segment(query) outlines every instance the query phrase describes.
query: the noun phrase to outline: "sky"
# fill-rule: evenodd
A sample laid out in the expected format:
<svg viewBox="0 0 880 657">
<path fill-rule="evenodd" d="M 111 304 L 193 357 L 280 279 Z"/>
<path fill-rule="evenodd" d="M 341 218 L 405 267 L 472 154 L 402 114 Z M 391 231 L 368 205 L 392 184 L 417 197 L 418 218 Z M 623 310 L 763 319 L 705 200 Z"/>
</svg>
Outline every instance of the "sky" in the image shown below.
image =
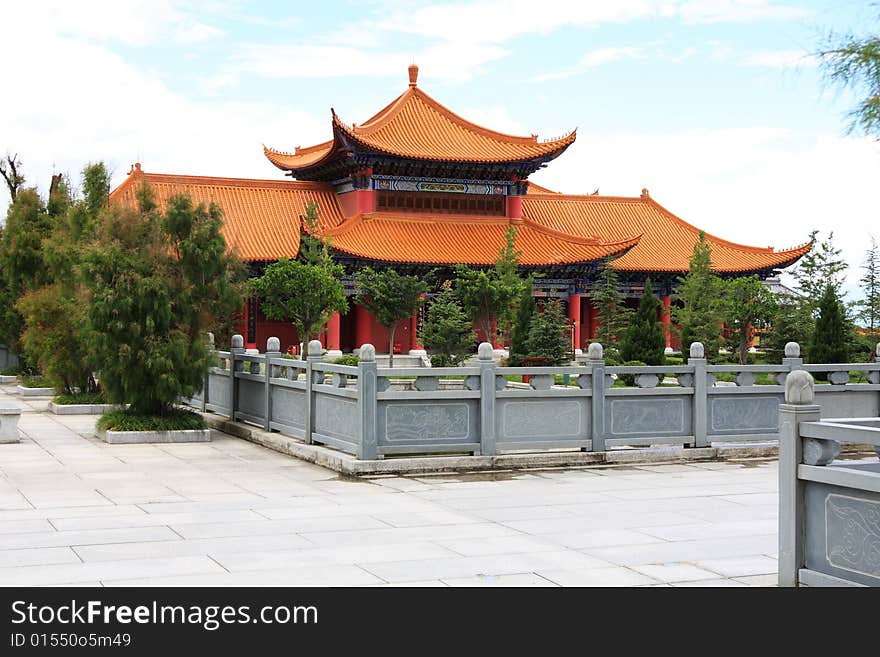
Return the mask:
<svg viewBox="0 0 880 657">
<path fill-rule="evenodd" d="M 576 143 L 531 180 L 562 192 L 637 196 L 644 186 L 660 204 L 710 233 L 744 244 L 784 248 L 807 242 L 811 230 L 832 231 L 850 266 L 846 288 L 853 299 L 870 235 L 879 238 L 880 142 L 846 132 L 854 94 L 826 84 L 813 54 L 830 32 L 878 30 L 880 7 L 864 0 L 633 0 L 422 2 L 375 0 L 364 2 L 254 2 L 246 0 L 103 0 L 0 2 L 0 41 L 4 50 L 0 108 L 0 151 L 19 154 L 28 182 L 45 191 L 53 171 L 68 174 L 75 184 L 86 162 L 105 161 L 118 185 L 136 160 L 149 172 L 279 179 L 282 174 L 262 155 L 262 144 L 284 151 L 329 139 L 331 106 L 346 123 L 361 123 L 406 89 L 408 64 L 419 64 L 419 87 L 465 118 L 502 132 L 552 138 L 577 128 Z M 0 210 L 10 201 L 2 188 Z"/>
</svg>

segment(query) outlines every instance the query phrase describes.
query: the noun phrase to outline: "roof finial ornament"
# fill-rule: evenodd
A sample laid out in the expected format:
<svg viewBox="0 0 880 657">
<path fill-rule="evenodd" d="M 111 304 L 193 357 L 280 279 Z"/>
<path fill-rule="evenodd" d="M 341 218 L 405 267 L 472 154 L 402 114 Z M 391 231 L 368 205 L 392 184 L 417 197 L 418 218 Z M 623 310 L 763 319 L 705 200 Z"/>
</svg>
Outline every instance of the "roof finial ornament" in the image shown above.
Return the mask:
<svg viewBox="0 0 880 657">
<path fill-rule="evenodd" d="M 130 172 L 129 170 L 128 175 L 131 175 L 135 173 L 141 173 L 141 163 L 139 162 L 135 162 L 135 163 L 131 165 Z"/>
<path fill-rule="evenodd" d="M 649 192 L 647 188 L 642 188 L 641 193 L 641 199 L 646 200 L 650 198 L 650 196 Z"/>
<path fill-rule="evenodd" d="M 413 62 L 408 68 L 409 80 L 409 87 L 417 87 L 417 80 L 419 71 L 419 67 Z"/>
</svg>

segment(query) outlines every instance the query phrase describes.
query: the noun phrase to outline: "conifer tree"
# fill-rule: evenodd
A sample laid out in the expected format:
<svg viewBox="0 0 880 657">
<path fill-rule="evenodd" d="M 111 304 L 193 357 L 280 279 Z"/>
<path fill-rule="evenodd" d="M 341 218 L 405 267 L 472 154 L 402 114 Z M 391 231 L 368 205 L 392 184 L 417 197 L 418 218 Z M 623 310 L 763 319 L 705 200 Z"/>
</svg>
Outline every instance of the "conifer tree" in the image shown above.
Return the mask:
<svg viewBox="0 0 880 657">
<path fill-rule="evenodd" d="M 446 288 L 430 301 L 428 307 L 427 318 L 420 333 L 420 341 L 431 354 L 431 361 L 434 366 L 456 366 L 462 363 L 466 354 L 473 344 L 475 339 L 472 325 L 451 288 Z"/>
<path fill-rule="evenodd" d="M 82 278 L 89 291 L 88 311 L 91 328 L 91 345 L 101 376 L 101 382 L 111 403 L 130 403 L 130 413 L 154 416 L 174 416 L 174 405 L 180 397 L 189 397 L 201 389 L 213 358 L 203 337 L 215 316 L 231 314 L 241 307 L 242 297 L 232 281 L 233 272 L 241 270 L 221 234 L 222 212 L 217 205 L 194 204 L 188 195 L 171 196 L 164 211 L 160 211 L 149 187 L 138 189 L 138 210 L 113 206 L 102 210 L 96 240 L 83 254 Z"/>
<path fill-rule="evenodd" d="M 666 341 L 662 323 L 659 319 L 661 304 L 658 298 L 654 295 L 650 279 L 648 279 L 637 311 L 630 321 L 620 344 L 620 356 L 622 361 L 641 361 L 648 365 L 662 365 L 665 361 L 665 351 Z"/>
<path fill-rule="evenodd" d="M 558 300 L 553 300 L 544 304 L 543 309 L 534 315 L 529 331 L 528 348 L 529 356 L 544 359 L 543 365 L 562 365 L 571 360 L 570 341 L 565 337 L 570 324 L 562 311 L 561 306 Z"/>
<path fill-rule="evenodd" d="M 797 288 L 803 297 L 811 313 L 815 312 L 828 284 L 832 285 L 839 296 L 847 267 L 847 263 L 841 256 L 841 250 L 835 246 L 833 230 L 822 242 L 818 241 L 819 231 L 812 231 L 810 238 L 813 246 L 809 252 L 803 256 L 792 272 L 797 284 Z"/>
<path fill-rule="evenodd" d="M 870 247 L 866 251 L 863 267 L 864 273 L 860 281 L 860 285 L 862 292 L 862 298 L 857 304 L 859 308 L 858 317 L 871 334 L 880 329 L 880 252 L 875 238 L 871 237 Z"/>
<path fill-rule="evenodd" d="M 722 283 L 720 278 L 711 271 L 711 249 L 702 230 L 689 262 L 689 270 L 686 276 L 678 279 L 680 284 L 674 299 L 680 302 L 672 307 L 672 318 L 678 327 L 683 352 L 687 352 L 692 342 L 698 341 L 704 345 L 706 357 L 711 361 L 716 358 L 719 350 L 722 319 L 720 296 Z"/>
<path fill-rule="evenodd" d="M 517 306 L 517 314 L 511 331 L 510 348 L 508 362 L 509 366 L 520 366 L 525 358 L 529 355 L 529 335 L 533 319 L 538 311 L 533 294 L 533 285 L 532 280 L 528 279 L 522 289 Z"/>
<path fill-rule="evenodd" d="M 619 278 L 611 258 L 606 258 L 603 262 L 597 281 L 592 293 L 592 300 L 597 309 L 598 327 L 596 333 L 596 339 L 608 350 L 621 340 L 632 315 L 633 310 L 625 306 L 623 297 L 619 288 Z"/>
<path fill-rule="evenodd" d="M 849 346 L 851 342 L 851 326 L 847 319 L 844 306 L 833 284 L 827 284 L 819 302 L 818 313 L 809 350 L 809 359 L 811 363 L 839 363 L 848 362 L 849 356 Z"/>
</svg>

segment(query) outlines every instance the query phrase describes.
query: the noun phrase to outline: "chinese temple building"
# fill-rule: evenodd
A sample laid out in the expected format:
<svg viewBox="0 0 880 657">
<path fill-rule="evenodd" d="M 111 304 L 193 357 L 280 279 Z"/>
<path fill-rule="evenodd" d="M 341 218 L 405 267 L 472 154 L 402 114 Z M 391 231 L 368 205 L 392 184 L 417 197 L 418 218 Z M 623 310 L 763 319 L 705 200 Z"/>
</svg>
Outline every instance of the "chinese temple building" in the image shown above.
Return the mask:
<svg viewBox="0 0 880 657">
<path fill-rule="evenodd" d="M 224 237 L 257 276 L 270 261 L 298 255 L 306 205 L 316 203 L 319 211 L 318 232 L 331 240 L 333 258 L 346 267 L 346 294 L 355 295 L 354 274 L 360 266 L 391 267 L 410 273 L 451 269 L 457 264 L 488 267 L 495 262 L 509 226 L 514 225 L 523 268 L 537 274 L 536 296 L 558 298 L 566 304 L 575 348 L 583 348 L 597 330 L 596 311 L 589 295 L 602 261 L 611 256 L 626 297 L 639 298 L 648 277 L 667 308 L 678 277 L 685 273 L 700 231 L 657 203 L 644 188 L 636 197 L 562 194 L 529 182 L 528 177 L 564 153 L 577 137 L 575 132 L 543 142 L 535 136 L 512 136 L 474 125 L 443 106 L 417 86 L 418 67 L 409 67 L 409 86 L 400 96 L 362 124 L 345 124 L 332 109 L 330 140 L 288 153 L 264 147 L 266 159 L 294 180 L 256 180 L 147 173 L 136 163 L 125 180 L 111 195 L 111 201 L 134 206 L 137 186 L 148 183 L 161 203 L 174 194 L 187 193 L 197 202 L 216 202 L 224 212 Z M 756 274 L 763 279 L 794 263 L 810 249 L 809 244 L 786 250 L 739 245 L 707 234 L 714 271 L 723 276 Z M 330 352 L 348 352 L 368 342 L 380 347 L 388 344 L 387 331 L 363 308 L 351 302 L 348 314 L 332 316 L 323 339 Z M 299 343 L 290 324 L 266 320 L 254 299 L 245 309 L 241 331 L 249 348 L 264 345 L 269 336 L 280 336 L 283 347 Z M 419 350 L 417 328 L 422 310 L 396 330 L 395 353 Z M 667 327 L 668 345 L 675 343 Z"/>
</svg>

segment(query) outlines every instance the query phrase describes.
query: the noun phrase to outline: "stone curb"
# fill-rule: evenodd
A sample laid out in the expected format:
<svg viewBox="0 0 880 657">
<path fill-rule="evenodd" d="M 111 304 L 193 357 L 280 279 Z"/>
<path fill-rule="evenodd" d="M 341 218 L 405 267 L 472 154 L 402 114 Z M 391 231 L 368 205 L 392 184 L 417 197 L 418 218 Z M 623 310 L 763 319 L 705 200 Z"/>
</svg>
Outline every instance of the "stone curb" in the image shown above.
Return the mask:
<svg viewBox="0 0 880 657">
<path fill-rule="evenodd" d="M 95 435 L 106 443 L 115 444 L 184 443 L 203 442 L 211 442 L 211 429 L 197 430 L 153 431 L 126 431 L 96 430 Z"/>
<path fill-rule="evenodd" d="M 0 385 L 3 385 L 15 383 L 18 381 L 18 377 L 14 375 L 0 375 Z"/>
<path fill-rule="evenodd" d="M 668 463 L 734 460 L 756 458 L 777 458 L 779 448 L 775 443 L 763 442 L 751 444 L 739 443 L 702 448 L 689 448 L 670 446 L 591 452 L 512 453 L 493 456 L 438 456 L 393 458 L 374 460 L 358 460 L 354 456 L 320 445 L 308 445 L 294 438 L 208 414 L 202 414 L 210 428 L 350 476 L 366 476 L 388 474 L 398 475 L 503 470 L 578 467 L 610 465 Z M 863 446 L 851 445 L 843 451 L 858 452 L 864 451 Z"/>
<path fill-rule="evenodd" d="M 50 401 L 48 407 L 49 412 L 58 415 L 66 415 L 87 414 L 98 415 L 122 408 L 112 404 L 57 404 L 53 401 Z"/>
<path fill-rule="evenodd" d="M 18 384 L 17 389 L 17 394 L 24 396 L 49 396 L 54 397 L 56 393 L 54 388 L 47 387 L 29 388 Z"/>
</svg>

